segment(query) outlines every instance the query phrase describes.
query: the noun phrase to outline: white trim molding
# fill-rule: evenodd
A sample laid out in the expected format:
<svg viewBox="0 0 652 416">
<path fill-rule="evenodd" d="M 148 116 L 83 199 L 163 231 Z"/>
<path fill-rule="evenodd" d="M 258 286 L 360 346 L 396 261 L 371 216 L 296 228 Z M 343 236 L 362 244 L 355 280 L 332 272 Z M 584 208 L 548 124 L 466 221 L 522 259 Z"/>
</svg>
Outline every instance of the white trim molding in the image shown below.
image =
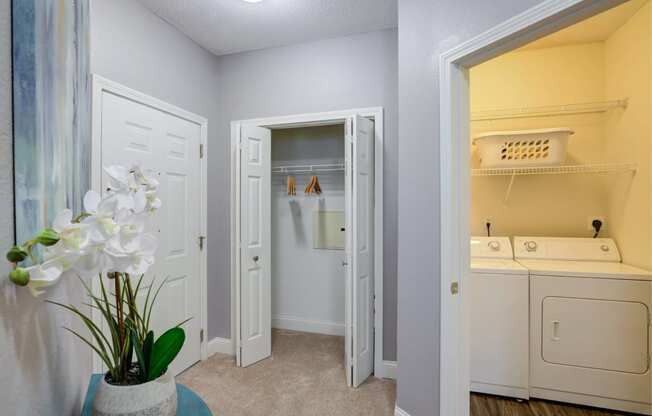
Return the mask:
<svg viewBox="0 0 652 416">
<path fill-rule="evenodd" d="M 400 408 L 401 407 L 395 406 L 395 416 L 410 416 L 409 413 L 408 413 Z"/>
<path fill-rule="evenodd" d="M 469 270 L 469 220 L 470 196 L 467 191 L 470 187 L 469 134 L 469 87 L 468 70 L 472 67 L 500 55 L 624 2 L 624 0 L 546 0 L 532 8 L 445 52 L 439 58 L 440 102 L 440 138 L 439 142 L 440 166 L 440 194 L 441 258 L 440 267 L 441 285 L 440 292 L 441 309 L 437 318 L 441 321 L 440 342 L 440 367 L 438 377 L 440 381 L 440 415 L 451 416 L 465 416 L 469 414 L 469 398 L 468 303 L 466 292 Z M 451 290 L 453 283 L 458 283 L 459 291 L 457 295 Z"/>
<path fill-rule="evenodd" d="M 93 73 L 92 77 L 91 160 L 90 167 L 91 189 L 99 191 L 101 184 L 101 129 L 102 95 L 104 91 L 117 95 L 165 112 L 195 123 L 200 126 L 200 143 L 203 147 L 203 157 L 199 159 L 200 167 L 200 227 L 199 232 L 201 236 L 207 237 L 207 167 L 208 163 L 207 140 L 208 123 L 207 119 L 178 107 L 97 75 Z M 200 301 L 200 331 L 206 333 L 207 327 L 207 254 L 208 248 L 206 244 L 203 250 L 199 250 L 199 273 Z M 93 371 L 103 373 L 102 363 L 98 355 L 93 353 Z M 207 341 L 205 337 L 200 343 L 200 360 L 207 359 Z M 97 310 L 93 309 L 91 313 L 93 321 L 99 325 L 102 319 Z M 97 294 L 97 279 L 93 279 L 92 290 Z"/>
<path fill-rule="evenodd" d="M 239 350 L 239 338 L 237 321 L 240 319 L 236 301 L 239 297 L 238 276 L 240 268 L 238 252 L 238 231 L 235 226 L 239 221 L 239 210 L 236 193 L 239 188 L 239 150 L 238 146 L 241 126 L 246 124 L 274 129 L 282 128 L 326 125 L 345 121 L 357 115 L 373 119 L 375 123 L 375 158 L 374 162 L 375 174 L 374 193 L 375 197 L 374 252 L 375 331 L 374 346 L 374 373 L 380 369 L 383 374 L 383 265 L 384 252 L 383 237 L 383 216 L 384 128 L 384 111 L 382 106 L 326 112 L 301 114 L 233 121 L 231 123 L 231 266 L 231 336 L 235 341 L 236 355 Z"/>
<path fill-rule="evenodd" d="M 376 377 L 397 380 L 397 361 L 390 361 L 384 360 L 382 363 L 381 372 L 376 374 Z"/>
<path fill-rule="evenodd" d="M 206 349 L 207 359 L 217 353 L 230 355 L 231 356 L 235 355 L 235 347 L 231 339 L 223 338 L 216 337 L 207 342 Z"/>
<path fill-rule="evenodd" d="M 340 336 L 345 336 L 345 323 L 322 321 L 287 315 L 276 315 L 272 317 L 272 328 L 320 334 Z"/>
</svg>

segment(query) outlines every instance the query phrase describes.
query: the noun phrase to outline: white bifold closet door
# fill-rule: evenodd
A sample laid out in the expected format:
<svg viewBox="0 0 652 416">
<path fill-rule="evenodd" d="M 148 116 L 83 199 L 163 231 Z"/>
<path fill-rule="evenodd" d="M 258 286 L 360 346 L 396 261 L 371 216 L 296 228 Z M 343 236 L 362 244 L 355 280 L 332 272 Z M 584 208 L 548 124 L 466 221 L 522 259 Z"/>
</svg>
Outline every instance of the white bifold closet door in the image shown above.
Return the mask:
<svg viewBox="0 0 652 416">
<path fill-rule="evenodd" d="M 239 366 L 248 366 L 271 356 L 271 147 L 271 130 L 245 124 L 240 129 L 239 182 L 236 187 L 239 191 L 236 196 L 238 202 L 236 225 L 239 238 L 239 278 L 236 287 L 236 339 L 240 341 L 236 352 L 236 361 Z M 347 120 L 346 173 L 346 224 L 347 236 L 346 253 L 347 261 L 345 353 L 347 385 L 358 387 L 373 373 L 374 351 L 374 278 L 373 274 L 374 174 L 374 126 L 372 121 L 359 116 Z"/>
<path fill-rule="evenodd" d="M 240 347 L 237 352 L 237 363 L 242 366 L 248 366 L 270 356 L 271 352 L 271 130 L 255 126 L 243 126 L 241 130 L 240 147 L 240 266 L 239 302 L 240 320 L 239 331 Z"/>
<path fill-rule="evenodd" d="M 352 162 L 347 164 L 347 225 L 349 246 L 347 250 L 350 256 L 347 280 L 347 336 L 345 347 L 350 370 L 347 375 L 348 384 L 356 387 L 363 383 L 373 372 L 374 350 L 374 280 L 373 276 L 374 184 L 374 122 L 357 115 L 350 123 L 350 145 L 346 146 L 346 160 Z"/>
</svg>

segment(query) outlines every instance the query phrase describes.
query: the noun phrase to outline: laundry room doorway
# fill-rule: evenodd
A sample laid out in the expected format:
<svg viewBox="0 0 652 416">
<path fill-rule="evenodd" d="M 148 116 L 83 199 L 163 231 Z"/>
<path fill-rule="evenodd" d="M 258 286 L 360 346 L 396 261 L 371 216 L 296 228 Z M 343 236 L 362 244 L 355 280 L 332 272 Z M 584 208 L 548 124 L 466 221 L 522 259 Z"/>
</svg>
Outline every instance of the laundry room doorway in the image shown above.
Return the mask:
<svg viewBox="0 0 652 416">
<path fill-rule="evenodd" d="M 636 346 L 636 372 L 641 379 L 624 389 L 612 388 L 601 398 L 569 388 L 562 394 L 552 395 L 532 384 L 533 378 L 541 382 L 547 363 L 536 363 L 532 357 L 542 353 L 531 347 L 532 337 L 518 341 L 507 335 L 531 333 L 532 276 L 560 274 L 577 278 L 580 273 L 567 271 L 580 261 L 601 263 L 601 268 L 582 270 L 583 277 L 604 278 L 610 266 L 623 281 L 636 280 L 639 288 L 649 287 L 644 270 L 650 270 L 651 198 L 649 102 L 650 57 L 649 40 L 650 4 L 646 1 L 585 1 L 569 0 L 544 2 L 439 56 L 440 116 L 441 335 L 440 340 L 440 415 L 483 415 L 484 397 L 538 398 L 579 405 L 648 414 L 652 400 L 640 390 L 650 382 L 649 361 L 639 357 L 650 348 L 648 336 L 631 337 Z M 545 312 L 548 352 L 554 351 L 558 366 L 573 361 L 571 376 L 556 381 L 581 384 L 583 359 L 600 372 L 597 356 L 562 349 L 564 320 Z M 510 348 L 509 359 L 473 360 L 473 336 L 503 338 L 494 344 L 478 342 L 476 351 L 505 353 Z M 479 304 L 505 319 L 473 327 L 473 307 Z M 527 77 L 538 76 L 543 80 L 526 99 L 519 95 Z M 538 262 L 565 262 L 563 272 L 546 263 L 547 269 L 532 269 Z M 483 370 L 484 383 L 472 383 L 472 365 Z M 473 278 L 487 285 L 480 295 L 473 288 Z M 645 293 L 637 300 L 644 310 L 652 293 Z M 485 394 L 471 407 L 471 390 Z M 615 289 L 604 298 L 623 300 L 616 293 L 624 294 Z M 627 85 L 640 74 L 642 81 L 633 89 Z M 504 314 L 506 306 L 518 307 L 518 313 Z M 551 304 L 556 312 L 566 307 L 567 303 Z M 637 219 L 638 226 L 628 225 L 628 218 Z M 500 288 L 500 294 L 492 298 L 492 288 Z M 584 382 L 607 385 L 596 378 Z M 636 328 L 644 319 L 636 314 Z M 514 254 L 534 261 L 521 262 Z M 576 292 L 588 296 L 584 287 Z M 553 414 L 566 411 L 545 409 Z M 618 371 L 628 368 L 621 362 Z M 614 325 L 613 332 L 625 326 Z M 637 364 L 647 361 L 646 369 Z M 549 79 L 558 75 L 559 82 Z M 599 24 L 589 23 L 595 17 Z"/>
<path fill-rule="evenodd" d="M 342 336 L 342 356 L 343 382 L 357 388 L 382 364 L 382 177 L 383 121 L 381 108 L 373 108 L 232 122 L 232 299 L 236 347 L 236 365 L 244 367 L 252 365 L 273 355 L 273 328 Z"/>
</svg>

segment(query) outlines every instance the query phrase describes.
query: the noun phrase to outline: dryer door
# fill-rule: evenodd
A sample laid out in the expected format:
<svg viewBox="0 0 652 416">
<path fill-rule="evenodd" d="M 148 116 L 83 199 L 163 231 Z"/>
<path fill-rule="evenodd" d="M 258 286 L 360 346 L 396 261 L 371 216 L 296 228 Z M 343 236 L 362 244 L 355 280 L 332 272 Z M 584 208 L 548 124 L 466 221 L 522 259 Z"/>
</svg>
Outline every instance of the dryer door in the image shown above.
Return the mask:
<svg viewBox="0 0 652 416">
<path fill-rule="evenodd" d="M 542 317 L 542 343 L 541 350 L 544 361 L 556 364 L 638 374 L 644 374 L 648 368 L 648 314 L 646 305 L 637 302 L 558 297 L 547 297 L 543 300 Z"/>
</svg>

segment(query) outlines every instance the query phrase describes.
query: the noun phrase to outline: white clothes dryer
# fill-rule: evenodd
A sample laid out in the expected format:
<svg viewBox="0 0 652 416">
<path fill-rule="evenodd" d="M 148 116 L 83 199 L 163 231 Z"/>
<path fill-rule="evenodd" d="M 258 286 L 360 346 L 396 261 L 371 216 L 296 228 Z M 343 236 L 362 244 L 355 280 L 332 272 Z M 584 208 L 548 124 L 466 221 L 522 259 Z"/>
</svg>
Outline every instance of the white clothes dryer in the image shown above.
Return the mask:
<svg viewBox="0 0 652 416">
<path fill-rule="evenodd" d="M 530 271 L 530 397 L 574 403 L 650 415 L 652 390 L 650 367 L 650 306 L 652 293 L 651 272 L 621 263 L 621 257 L 613 239 L 514 237 L 515 259 Z"/>
</svg>

